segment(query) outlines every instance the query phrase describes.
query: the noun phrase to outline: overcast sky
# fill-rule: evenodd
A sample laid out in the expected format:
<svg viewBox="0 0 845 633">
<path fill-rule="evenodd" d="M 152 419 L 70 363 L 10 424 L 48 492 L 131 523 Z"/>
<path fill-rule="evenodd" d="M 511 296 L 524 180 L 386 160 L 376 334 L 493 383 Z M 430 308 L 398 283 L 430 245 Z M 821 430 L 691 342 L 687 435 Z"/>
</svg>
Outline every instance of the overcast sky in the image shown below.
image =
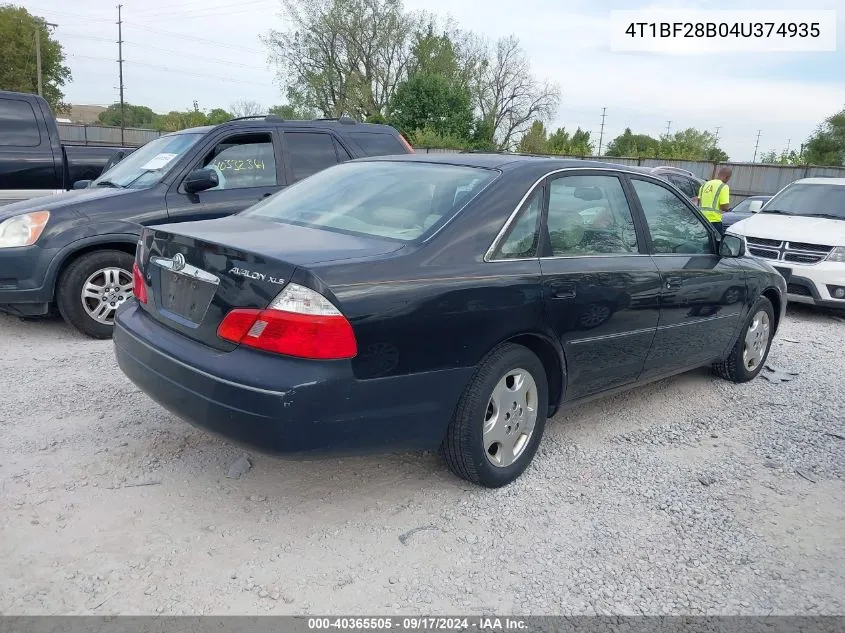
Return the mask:
<svg viewBox="0 0 845 633">
<path fill-rule="evenodd" d="M 511 34 L 518 35 L 537 75 L 557 83 L 562 89 L 561 107 L 551 127 L 588 128 L 598 139 L 602 108 L 607 107 L 604 144 L 627 128 L 656 136 L 665 131 L 670 120 L 672 132 L 687 127 L 719 131 L 720 143 L 733 160 L 752 160 L 757 133 L 761 129 L 760 152 L 798 147 L 824 118 L 845 107 L 845 4 L 840 0 L 813 0 L 812 9 L 839 9 L 836 53 L 749 53 L 688 56 L 610 52 L 610 10 L 652 7 L 727 9 L 799 9 L 808 4 L 797 0 L 733 0 L 728 2 L 596 0 L 404 0 L 407 9 L 424 9 L 452 17 L 463 27 L 494 38 Z M 159 112 L 190 108 L 196 99 L 202 109 L 226 108 L 239 99 L 254 100 L 268 107 L 284 100 L 259 36 L 282 25 L 278 0 L 245 0 L 235 3 L 219 0 L 124 0 L 123 19 L 125 100 L 131 103 L 149 106 Z M 65 89 L 69 103 L 106 105 L 118 100 L 116 7 L 105 0 L 38 0 L 23 3 L 29 10 L 59 25 L 55 33 L 65 48 L 74 79 Z"/>
</svg>

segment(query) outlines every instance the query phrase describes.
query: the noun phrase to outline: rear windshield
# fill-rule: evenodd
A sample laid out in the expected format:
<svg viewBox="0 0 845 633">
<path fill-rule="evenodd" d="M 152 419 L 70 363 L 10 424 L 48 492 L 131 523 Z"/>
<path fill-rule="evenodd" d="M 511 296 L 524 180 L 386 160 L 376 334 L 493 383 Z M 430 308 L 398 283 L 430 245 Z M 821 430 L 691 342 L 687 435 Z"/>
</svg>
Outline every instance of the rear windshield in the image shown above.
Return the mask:
<svg viewBox="0 0 845 633">
<path fill-rule="evenodd" d="M 369 156 L 395 155 L 408 153 L 406 149 L 397 138 L 390 134 L 384 133 L 350 133 L 349 135 L 365 152 Z"/>
<path fill-rule="evenodd" d="M 499 172 L 480 168 L 426 163 L 376 161 L 346 163 L 326 169 L 287 188 L 246 210 L 242 215 L 279 222 L 334 230 L 356 234 L 389 238 L 409 242 L 423 238 L 456 213 L 477 193 L 497 176 Z"/>
<path fill-rule="evenodd" d="M 845 185 L 831 184 L 814 184 L 802 183 L 790 185 L 770 200 L 760 212 L 817 217 L 825 217 L 845 220 Z"/>
</svg>

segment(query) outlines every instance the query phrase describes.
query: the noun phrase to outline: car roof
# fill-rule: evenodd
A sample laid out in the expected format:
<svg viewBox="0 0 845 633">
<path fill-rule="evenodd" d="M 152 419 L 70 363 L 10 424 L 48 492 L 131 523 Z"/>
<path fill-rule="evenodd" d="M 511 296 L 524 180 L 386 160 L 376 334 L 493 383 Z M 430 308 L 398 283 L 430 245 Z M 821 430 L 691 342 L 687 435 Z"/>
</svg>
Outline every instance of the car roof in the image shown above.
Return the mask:
<svg viewBox="0 0 845 633">
<path fill-rule="evenodd" d="M 813 185 L 817 184 L 845 186 L 845 178 L 827 177 L 811 177 L 797 180 L 792 184 L 808 184 Z"/>
<path fill-rule="evenodd" d="M 501 153 L 472 153 L 444 152 L 430 154 L 418 153 L 410 154 L 368 157 L 356 159 L 356 162 L 377 162 L 381 161 L 410 162 L 464 166 L 503 170 L 521 167 L 536 167 L 538 171 L 561 169 L 608 169 L 638 173 L 648 174 L 649 170 L 625 165 L 599 161 Z"/>
<path fill-rule="evenodd" d="M 307 128 L 311 127 L 323 129 L 333 129 L 338 131 L 375 132 L 393 134 L 399 134 L 392 126 L 380 124 L 357 122 L 350 119 L 287 120 L 276 117 L 249 117 L 240 119 L 232 119 L 217 125 L 198 126 L 169 133 L 165 136 L 193 133 L 206 133 L 218 127 L 225 126 L 249 128 L 249 127 L 270 125 L 285 128 Z"/>
</svg>

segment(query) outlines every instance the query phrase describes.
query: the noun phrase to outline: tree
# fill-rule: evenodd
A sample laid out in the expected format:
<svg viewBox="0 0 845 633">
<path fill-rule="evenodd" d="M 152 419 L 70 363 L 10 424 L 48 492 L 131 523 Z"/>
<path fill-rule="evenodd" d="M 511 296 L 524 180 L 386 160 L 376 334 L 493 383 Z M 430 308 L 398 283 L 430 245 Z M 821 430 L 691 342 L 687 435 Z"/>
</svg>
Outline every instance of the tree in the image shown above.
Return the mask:
<svg viewBox="0 0 845 633">
<path fill-rule="evenodd" d="M 563 128 L 558 128 L 554 133 L 549 136 L 547 149 L 550 154 L 556 154 L 572 156 L 590 156 L 593 152 L 593 145 L 590 139 L 590 131 L 585 131 L 578 127 L 576 131 L 570 136 Z"/>
<path fill-rule="evenodd" d="M 268 112 L 285 120 L 312 120 L 318 117 L 314 112 L 301 109 L 289 104 L 284 104 L 271 107 Z"/>
<path fill-rule="evenodd" d="M 555 113 L 559 104 L 560 94 L 558 87 L 538 80 L 531 74 L 530 64 L 516 36 L 508 36 L 497 41 L 482 68 L 474 90 L 481 118 L 492 122 L 499 149 L 507 149 L 513 146 L 517 138 L 529 128 L 534 120 L 549 120 Z"/>
<path fill-rule="evenodd" d="M 418 130 L 428 129 L 438 135 L 459 138 L 465 143 L 469 140 L 473 125 L 473 114 L 469 91 L 447 76 L 440 74 L 416 73 L 398 86 L 391 102 L 388 119 L 403 135 L 412 140 Z"/>
<path fill-rule="evenodd" d="M 816 130 L 806 142 L 804 157 L 808 164 L 839 166 L 845 165 L 845 107 L 844 109 L 825 120 Z"/>
<path fill-rule="evenodd" d="M 661 158 L 688 160 L 706 160 L 714 162 L 724 162 L 728 160 L 728 155 L 716 146 L 716 137 L 708 131 L 700 131 L 693 128 L 688 128 L 671 135 L 664 135 L 660 140 L 657 156 Z"/>
<path fill-rule="evenodd" d="M 0 10 L 0 79 L 0 89 L 18 92 L 38 93 L 38 80 L 35 47 L 35 32 L 39 33 L 41 49 L 42 77 L 42 87 L 43 95 L 55 113 L 66 112 L 69 106 L 63 102 L 64 94 L 61 89 L 71 78 L 71 71 L 65 64 L 65 53 L 60 43 L 53 38 L 52 32 L 43 19 L 32 15 L 24 8 L 11 5 L 1 5 Z"/>
<path fill-rule="evenodd" d="M 648 135 L 642 134 L 633 134 L 630 128 L 626 128 L 624 132 L 609 142 L 605 151 L 605 155 L 609 157 L 629 157 L 633 158 L 648 157 L 656 157 L 658 154 L 658 149 L 660 144 L 659 140 Z"/>
<path fill-rule="evenodd" d="M 146 128 L 153 127 L 158 121 L 159 115 L 148 107 L 144 106 L 140 106 L 124 103 L 123 111 L 124 113 L 124 127 L 135 128 Z M 98 115 L 99 122 L 107 126 L 113 126 L 117 127 L 121 126 L 121 108 L 119 103 L 114 103 L 108 107 Z"/>
<path fill-rule="evenodd" d="M 335 118 L 348 114 L 362 121 L 374 113 L 384 114 L 398 83 L 407 76 L 411 37 L 421 22 L 421 16 L 404 13 L 401 0 L 282 0 L 285 16 L 292 27 L 284 31 L 271 30 L 263 40 L 270 50 L 270 59 L 279 66 L 279 76 L 285 86 L 301 94 L 302 105 L 316 109 L 325 116 Z"/>
<path fill-rule="evenodd" d="M 804 160 L 800 153 L 795 151 L 796 150 L 777 152 L 773 150 L 769 152 L 763 153 L 760 157 L 760 162 L 764 164 L 787 165 L 800 165 L 804 163 Z"/>
<path fill-rule="evenodd" d="M 547 152 L 548 143 L 547 134 L 544 124 L 540 121 L 534 121 L 526 132 L 519 141 L 517 148 L 520 153 L 535 154 L 543 154 Z"/>
<path fill-rule="evenodd" d="M 266 109 L 259 103 L 255 101 L 242 99 L 230 105 L 230 109 L 233 118 L 252 116 L 258 116 L 266 114 Z"/>
<path fill-rule="evenodd" d="M 225 122 L 235 117 L 232 114 L 221 108 L 216 108 L 208 112 L 206 116 L 207 125 L 217 125 Z"/>
</svg>

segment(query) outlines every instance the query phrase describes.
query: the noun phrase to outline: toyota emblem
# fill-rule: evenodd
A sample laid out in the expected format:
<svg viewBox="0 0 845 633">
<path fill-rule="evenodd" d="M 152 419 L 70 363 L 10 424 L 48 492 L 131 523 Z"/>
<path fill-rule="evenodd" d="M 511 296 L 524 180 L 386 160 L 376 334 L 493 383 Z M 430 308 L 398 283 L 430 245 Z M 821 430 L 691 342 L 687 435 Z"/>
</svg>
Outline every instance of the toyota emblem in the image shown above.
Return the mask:
<svg viewBox="0 0 845 633">
<path fill-rule="evenodd" d="M 186 263 L 185 257 L 180 253 L 178 253 L 172 257 L 173 265 L 173 269 L 177 271 L 181 270 L 185 267 Z"/>
</svg>

